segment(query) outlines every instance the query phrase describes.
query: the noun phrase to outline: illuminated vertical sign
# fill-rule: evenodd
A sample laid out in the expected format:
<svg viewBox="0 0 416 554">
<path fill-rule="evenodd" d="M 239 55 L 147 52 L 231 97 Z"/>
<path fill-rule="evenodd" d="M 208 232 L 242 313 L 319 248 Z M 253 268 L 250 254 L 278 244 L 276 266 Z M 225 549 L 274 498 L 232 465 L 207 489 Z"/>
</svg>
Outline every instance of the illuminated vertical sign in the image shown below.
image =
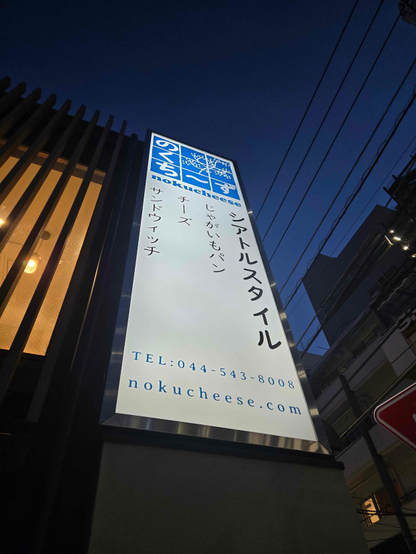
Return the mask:
<svg viewBox="0 0 416 554">
<path fill-rule="evenodd" d="M 317 436 L 255 236 L 234 165 L 231 161 L 152 133 L 146 173 L 140 228 L 116 404 L 116 414 L 275 436 L 317 441 Z"/>
</svg>

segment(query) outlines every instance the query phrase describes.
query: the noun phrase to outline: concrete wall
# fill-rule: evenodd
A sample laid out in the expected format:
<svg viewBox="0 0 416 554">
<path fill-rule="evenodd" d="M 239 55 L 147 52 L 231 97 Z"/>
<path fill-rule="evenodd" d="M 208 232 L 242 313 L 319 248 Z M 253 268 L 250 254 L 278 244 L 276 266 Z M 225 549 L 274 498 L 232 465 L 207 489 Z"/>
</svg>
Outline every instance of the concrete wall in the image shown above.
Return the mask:
<svg viewBox="0 0 416 554">
<path fill-rule="evenodd" d="M 89 554 L 162 554 L 210 553 L 221 554 L 243 553 L 344 554 L 368 554 L 368 549 L 349 495 L 341 470 L 306 465 L 152 447 L 106 443 L 103 450 Z"/>
<path fill-rule="evenodd" d="M 411 366 L 416 361 L 416 356 L 413 350 L 409 347 L 409 343 L 399 330 L 395 330 L 383 345 L 382 347 L 394 370 L 398 376 L 399 376 Z"/>
<path fill-rule="evenodd" d="M 344 374 L 351 388 L 356 391 L 372 376 L 375 371 L 388 361 L 386 355 L 381 348 L 373 355 L 352 380 L 351 377 L 362 365 L 372 352 L 376 350 L 378 346 L 378 340 L 374 340 L 349 366 L 345 371 Z M 329 415 L 342 405 L 346 400 L 346 396 L 344 392 L 339 393 L 342 388 L 340 380 L 335 377 L 334 381 L 317 399 L 317 406 L 323 419 L 327 419 Z M 322 408 L 338 393 L 337 397 L 328 407 L 324 412 Z"/>
<path fill-rule="evenodd" d="M 373 463 L 371 455 L 363 438 L 360 439 L 347 448 L 338 459 L 340 461 L 345 465 L 345 478 L 348 480 L 356 473 L 363 470 L 366 465 Z M 382 452 L 391 446 L 399 440 L 391 433 L 379 425 L 377 425 L 370 430 L 370 435 L 379 453 L 384 453 Z"/>
</svg>

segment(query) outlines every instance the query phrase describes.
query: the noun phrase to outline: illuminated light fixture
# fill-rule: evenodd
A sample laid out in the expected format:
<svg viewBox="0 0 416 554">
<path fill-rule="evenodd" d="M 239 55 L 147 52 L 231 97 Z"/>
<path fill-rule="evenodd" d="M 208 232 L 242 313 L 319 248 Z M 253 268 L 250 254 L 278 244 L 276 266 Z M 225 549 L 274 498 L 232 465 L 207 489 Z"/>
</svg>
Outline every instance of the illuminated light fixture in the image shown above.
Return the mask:
<svg viewBox="0 0 416 554">
<path fill-rule="evenodd" d="M 40 262 L 40 258 L 38 254 L 34 253 L 29 260 L 26 265 L 24 272 L 28 274 L 33 274 L 36 270 Z"/>
<path fill-rule="evenodd" d="M 395 233 L 394 232 L 394 230 L 392 229 L 388 232 L 391 234 Z"/>
<path fill-rule="evenodd" d="M 411 258 L 412 256 L 412 258 L 416 258 L 416 254 L 412 254 Z"/>
<path fill-rule="evenodd" d="M 405 245 L 407 246 L 403 246 L 403 250 L 408 250 L 409 248 L 409 246 Z"/>
<path fill-rule="evenodd" d="M 0 227 L 4 224 L 4 220 L 0 218 Z"/>
<path fill-rule="evenodd" d="M 393 245 L 393 243 L 389 238 L 387 235 L 384 235 L 386 239 L 389 244 L 389 245 Z"/>
<path fill-rule="evenodd" d="M 397 241 L 401 241 L 401 238 L 396 236 L 393 236 L 393 240 Z"/>
</svg>

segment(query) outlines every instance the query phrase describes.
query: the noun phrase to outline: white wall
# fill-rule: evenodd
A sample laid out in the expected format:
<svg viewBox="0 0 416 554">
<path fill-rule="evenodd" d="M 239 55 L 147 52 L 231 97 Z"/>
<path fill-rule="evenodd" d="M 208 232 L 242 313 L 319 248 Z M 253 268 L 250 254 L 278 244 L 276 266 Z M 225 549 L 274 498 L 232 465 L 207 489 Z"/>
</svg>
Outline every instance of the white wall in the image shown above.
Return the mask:
<svg viewBox="0 0 416 554">
<path fill-rule="evenodd" d="M 400 331 L 396 330 L 383 345 L 382 347 L 394 370 L 399 377 L 410 365 L 416 361 L 416 355 L 410 347 L 409 349 L 409 344 Z"/>
</svg>

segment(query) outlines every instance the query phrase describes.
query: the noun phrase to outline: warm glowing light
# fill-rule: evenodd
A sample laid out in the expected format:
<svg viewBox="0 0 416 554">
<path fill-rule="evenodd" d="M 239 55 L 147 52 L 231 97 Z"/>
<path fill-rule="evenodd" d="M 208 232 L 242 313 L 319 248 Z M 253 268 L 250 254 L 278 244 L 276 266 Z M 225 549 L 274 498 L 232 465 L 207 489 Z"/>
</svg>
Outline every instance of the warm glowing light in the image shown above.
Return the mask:
<svg viewBox="0 0 416 554">
<path fill-rule="evenodd" d="M 403 246 L 403 250 L 408 250 L 409 246 Z"/>
<path fill-rule="evenodd" d="M 378 511 L 378 508 L 373 498 L 369 498 L 366 502 L 362 504 L 363 510 L 363 511 L 367 513 L 365 515 L 365 519 L 367 526 L 369 526 L 374 523 L 375 523 L 380 520 L 380 516 L 374 513 Z"/>
<path fill-rule="evenodd" d="M 394 230 L 392 229 L 388 232 L 391 234 L 395 233 L 394 232 Z"/>
<path fill-rule="evenodd" d="M 415 258 L 416 258 L 416 254 L 414 254 L 410 257 Z"/>
<path fill-rule="evenodd" d="M 28 274 L 33 274 L 36 270 L 38 266 L 40 261 L 40 257 L 35 253 L 34 253 L 29 260 L 26 265 L 24 272 Z"/>
<path fill-rule="evenodd" d="M 395 237 L 394 235 L 393 240 L 397 241 L 401 241 L 401 238 L 396 236 Z"/>
<path fill-rule="evenodd" d="M 4 224 L 4 220 L 0 218 L 0 227 Z"/>
</svg>

